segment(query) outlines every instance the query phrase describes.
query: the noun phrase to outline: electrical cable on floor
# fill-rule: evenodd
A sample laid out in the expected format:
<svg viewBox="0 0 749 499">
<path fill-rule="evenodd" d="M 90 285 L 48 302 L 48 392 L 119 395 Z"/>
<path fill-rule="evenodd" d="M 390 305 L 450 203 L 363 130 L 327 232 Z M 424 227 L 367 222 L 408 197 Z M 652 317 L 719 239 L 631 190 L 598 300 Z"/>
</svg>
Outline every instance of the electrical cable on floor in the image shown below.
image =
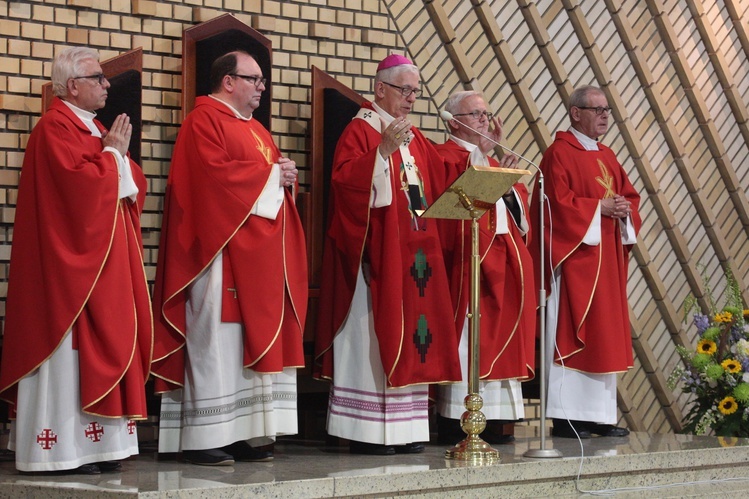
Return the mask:
<svg viewBox="0 0 749 499">
<path fill-rule="evenodd" d="M 656 490 L 685 486 L 690 486 L 749 481 L 749 477 L 735 477 L 720 479 L 713 479 L 648 486 L 636 487 L 627 487 L 593 490 L 586 490 L 580 487 L 580 479 L 582 475 L 585 457 L 582 439 L 567 415 L 564 405 L 564 400 L 561 395 L 566 371 L 563 358 L 556 341 L 556 321 L 555 319 L 553 352 L 558 354 L 562 374 L 559 386 L 559 399 L 561 403 L 561 408 L 565 419 L 576 435 L 580 449 L 580 462 L 577 474 L 575 478 L 575 488 L 578 493 L 587 494 L 595 496 L 611 496 L 621 492 L 630 492 Z M 551 259 L 552 223 L 551 210 L 549 210 L 549 226 L 550 230 L 549 245 L 549 267 L 553 277 L 554 271 Z M 555 295 L 559 297 L 559 279 L 552 278 L 551 286 Z M 553 301 L 553 306 L 558 307 L 559 299 Z M 558 309 L 554 309 L 554 317 L 558 317 Z M 553 363 L 553 354 L 550 362 Z M 546 363 L 546 358 L 541 360 Z M 541 394 L 542 397 L 548 394 Z"/>
</svg>

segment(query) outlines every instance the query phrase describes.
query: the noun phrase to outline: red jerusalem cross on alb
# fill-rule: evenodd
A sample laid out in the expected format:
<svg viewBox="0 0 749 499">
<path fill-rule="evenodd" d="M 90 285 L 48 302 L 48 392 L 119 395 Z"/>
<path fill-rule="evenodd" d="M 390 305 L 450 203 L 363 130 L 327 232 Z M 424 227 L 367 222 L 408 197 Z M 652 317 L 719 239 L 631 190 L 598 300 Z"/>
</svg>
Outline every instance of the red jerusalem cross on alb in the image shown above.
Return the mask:
<svg viewBox="0 0 749 499">
<path fill-rule="evenodd" d="M 44 429 L 41 433 L 37 435 L 37 442 L 43 450 L 50 450 L 56 444 L 58 439 L 56 434 L 50 429 Z"/>
<path fill-rule="evenodd" d="M 101 436 L 104 432 L 103 427 L 96 422 L 92 422 L 87 426 L 85 430 L 85 434 L 86 438 L 87 438 L 93 442 L 97 442 L 101 440 Z"/>
<path fill-rule="evenodd" d="M 136 429 L 136 422 L 133 420 L 128 420 L 127 424 L 127 428 L 128 434 L 134 434 Z"/>
</svg>

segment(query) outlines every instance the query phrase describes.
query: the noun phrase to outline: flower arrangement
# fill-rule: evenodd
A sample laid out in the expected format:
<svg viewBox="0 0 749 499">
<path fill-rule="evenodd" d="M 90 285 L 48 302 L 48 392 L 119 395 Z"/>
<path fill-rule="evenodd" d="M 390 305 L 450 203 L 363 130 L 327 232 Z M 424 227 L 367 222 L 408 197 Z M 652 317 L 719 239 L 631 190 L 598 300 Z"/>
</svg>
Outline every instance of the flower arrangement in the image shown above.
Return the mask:
<svg viewBox="0 0 749 499">
<path fill-rule="evenodd" d="M 712 430 L 713 434 L 725 437 L 749 437 L 749 334 L 746 322 L 749 318 L 749 310 L 744 309 L 739 287 L 731 272 L 726 270 L 726 305 L 718 311 L 712 298 L 709 287 L 705 281 L 709 297 L 710 311 L 708 316 L 700 312 L 696 299 L 690 297 L 685 304 L 685 319 L 692 313 L 692 321 L 699 334 L 699 340 L 694 351 L 684 347 L 676 347 L 685 364 L 676 368 L 669 379 L 669 386 L 673 389 L 678 381 L 682 381 L 682 391 L 693 395 L 692 405 L 684 420 L 684 432 L 700 435 Z"/>
</svg>

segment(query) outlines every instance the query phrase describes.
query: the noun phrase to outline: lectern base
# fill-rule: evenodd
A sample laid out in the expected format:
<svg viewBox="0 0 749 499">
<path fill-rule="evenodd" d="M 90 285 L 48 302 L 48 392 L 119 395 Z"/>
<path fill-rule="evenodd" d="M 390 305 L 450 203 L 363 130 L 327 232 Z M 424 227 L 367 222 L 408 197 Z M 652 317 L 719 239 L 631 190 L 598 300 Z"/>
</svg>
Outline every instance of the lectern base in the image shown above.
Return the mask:
<svg viewBox="0 0 749 499">
<path fill-rule="evenodd" d="M 472 462 L 490 463 L 501 462 L 499 452 L 491 447 L 491 446 L 476 435 L 469 435 L 467 438 L 457 444 L 451 449 L 445 450 L 445 457 L 449 459 L 453 459 Z"/>
<path fill-rule="evenodd" d="M 559 450 L 555 449 L 530 449 L 524 453 L 522 457 L 537 458 L 559 458 L 564 456 Z"/>
</svg>

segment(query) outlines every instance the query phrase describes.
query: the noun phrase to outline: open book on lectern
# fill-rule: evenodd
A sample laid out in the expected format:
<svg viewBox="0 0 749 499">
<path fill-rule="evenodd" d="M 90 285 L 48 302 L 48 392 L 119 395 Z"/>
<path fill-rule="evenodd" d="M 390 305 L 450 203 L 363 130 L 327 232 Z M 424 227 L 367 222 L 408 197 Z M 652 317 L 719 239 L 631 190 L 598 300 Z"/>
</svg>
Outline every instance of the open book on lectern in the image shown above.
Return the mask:
<svg viewBox="0 0 749 499">
<path fill-rule="evenodd" d="M 529 170 L 474 165 L 470 165 L 442 194 L 425 210 L 416 211 L 418 216 L 427 218 L 450 219 L 472 219 L 468 206 L 482 213 L 491 207 L 523 176 L 532 174 Z"/>
</svg>

